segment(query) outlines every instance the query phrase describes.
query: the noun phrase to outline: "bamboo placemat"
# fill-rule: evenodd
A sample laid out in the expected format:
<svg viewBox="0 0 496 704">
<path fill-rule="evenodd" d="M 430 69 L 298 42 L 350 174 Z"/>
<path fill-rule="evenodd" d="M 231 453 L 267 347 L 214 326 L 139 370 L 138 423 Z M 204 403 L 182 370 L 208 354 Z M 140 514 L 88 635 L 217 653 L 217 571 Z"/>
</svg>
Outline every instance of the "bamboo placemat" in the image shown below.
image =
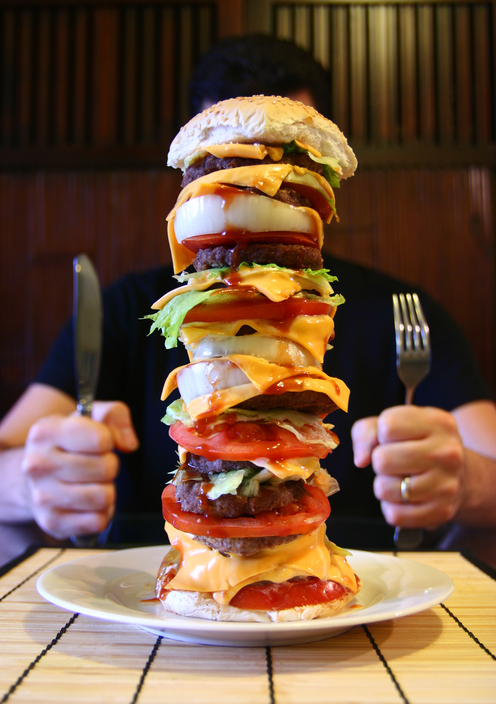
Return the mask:
<svg viewBox="0 0 496 704">
<path fill-rule="evenodd" d="M 0 575 L 0 702 L 18 703 L 82 704 L 104 702 L 151 704 L 199 703 L 204 704 L 307 704 L 354 703 L 458 704 L 496 703 L 496 580 L 457 553 L 410 553 L 403 556 L 440 569 L 454 579 L 455 591 L 445 604 L 413 616 L 355 628 L 335 638 L 311 644 L 264 648 L 235 648 L 186 644 L 154 636 L 133 626 L 113 623 L 68 612 L 46 602 L 35 590 L 36 579 L 45 569 L 92 552 L 41 548 Z"/>
</svg>

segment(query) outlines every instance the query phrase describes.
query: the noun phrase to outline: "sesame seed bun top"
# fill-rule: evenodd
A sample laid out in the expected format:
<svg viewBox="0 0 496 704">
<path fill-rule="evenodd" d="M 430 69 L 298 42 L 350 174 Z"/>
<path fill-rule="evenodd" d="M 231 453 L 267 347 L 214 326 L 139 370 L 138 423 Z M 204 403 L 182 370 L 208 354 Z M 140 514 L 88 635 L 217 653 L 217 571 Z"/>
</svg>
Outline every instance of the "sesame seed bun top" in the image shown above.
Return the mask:
<svg viewBox="0 0 496 704">
<path fill-rule="evenodd" d="M 193 117 L 178 133 L 171 144 L 168 157 L 168 165 L 185 170 L 187 163 L 195 153 L 208 146 L 232 143 L 258 143 L 268 145 L 280 145 L 289 143 L 296 139 L 320 152 L 322 156 L 336 158 L 342 170 L 342 179 L 352 176 L 357 166 L 357 160 L 344 135 L 334 123 L 323 116 L 312 107 L 285 97 L 257 95 L 257 96 L 233 98 L 219 102 Z"/>
</svg>

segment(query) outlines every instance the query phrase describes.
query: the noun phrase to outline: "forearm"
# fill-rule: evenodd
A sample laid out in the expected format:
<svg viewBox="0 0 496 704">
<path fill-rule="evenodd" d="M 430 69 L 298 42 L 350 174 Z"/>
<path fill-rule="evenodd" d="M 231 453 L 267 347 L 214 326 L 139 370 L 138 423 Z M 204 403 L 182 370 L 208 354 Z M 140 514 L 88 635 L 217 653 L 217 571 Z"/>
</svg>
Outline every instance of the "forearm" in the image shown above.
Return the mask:
<svg viewBox="0 0 496 704">
<path fill-rule="evenodd" d="M 18 523 L 30 521 L 34 519 L 32 510 L 29 502 L 26 478 L 21 468 L 24 450 L 23 447 L 15 448 L 5 449 L 0 452 L 0 521 L 4 523 Z"/>
<path fill-rule="evenodd" d="M 471 450 L 465 449 L 465 466 L 463 476 L 463 498 L 461 506 L 454 519 L 456 523 L 467 528 L 496 528 L 496 461 L 490 458 L 485 457 Z"/>
</svg>

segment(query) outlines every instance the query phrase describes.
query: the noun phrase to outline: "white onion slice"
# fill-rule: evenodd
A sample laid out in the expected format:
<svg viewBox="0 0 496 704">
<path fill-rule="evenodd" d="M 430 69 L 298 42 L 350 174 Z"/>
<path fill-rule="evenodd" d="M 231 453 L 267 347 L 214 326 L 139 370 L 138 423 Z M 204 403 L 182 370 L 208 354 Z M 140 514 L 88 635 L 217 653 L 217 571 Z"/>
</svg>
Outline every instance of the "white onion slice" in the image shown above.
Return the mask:
<svg viewBox="0 0 496 704">
<path fill-rule="evenodd" d="M 195 347 L 193 353 L 193 361 L 218 357 L 226 357 L 232 354 L 243 354 L 262 358 L 270 362 L 282 365 L 321 367 L 320 363 L 305 349 L 298 344 L 290 340 L 261 334 L 250 334 L 235 336 L 213 335 L 203 337 Z"/>
<path fill-rule="evenodd" d="M 194 399 L 202 395 L 209 394 L 219 390 L 250 383 L 248 377 L 234 364 L 228 360 L 221 360 L 215 359 L 211 361 L 200 362 L 188 365 L 177 374 L 177 384 L 181 397 L 187 406 Z"/>
<path fill-rule="evenodd" d="M 314 234 L 317 236 L 315 221 L 305 210 L 267 197 L 250 193 L 234 194 L 226 198 L 214 194 L 195 197 L 181 205 L 178 209 L 175 217 L 174 228 L 177 241 L 181 243 L 188 238 L 201 235 L 237 231 L 259 232 L 284 231 Z"/>
</svg>

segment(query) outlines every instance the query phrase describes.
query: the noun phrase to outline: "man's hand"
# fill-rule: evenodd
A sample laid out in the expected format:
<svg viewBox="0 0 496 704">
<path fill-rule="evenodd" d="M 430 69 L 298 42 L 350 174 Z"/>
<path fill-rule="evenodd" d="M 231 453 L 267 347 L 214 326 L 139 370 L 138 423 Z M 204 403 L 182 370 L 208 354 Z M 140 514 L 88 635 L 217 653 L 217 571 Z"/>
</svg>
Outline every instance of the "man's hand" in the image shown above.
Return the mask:
<svg viewBox="0 0 496 704">
<path fill-rule="evenodd" d="M 396 526 L 434 528 L 454 518 L 463 500 L 465 452 L 455 419 L 450 413 L 436 408 L 422 408 L 414 406 L 399 406 L 385 410 L 380 416 L 362 419 L 353 425 L 352 434 L 355 462 L 358 467 L 365 467 L 371 464 L 376 476 L 374 482 L 374 492 L 381 505 L 383 513 L 388 523 Z M 400 490 L 403 477 L 410 477 L 409 503 L 403 503 Z"/>
<path fill-rule="evenodd" d="M 106 528 L 114 513 L 116 496 L 114 481 L 119 471 L 119 462 L 114 450 L 131 452 L 138 447 L 138 441 L 132 424 L 130 412 L 127 406 L 120 402 L 96 402 L 93 407 L 93 417 L 53 415 L 40 419 L 31 426 L 25 446 L 21 467 L 26 479 L 27 501 L 31 506 L 34 518 L 44 531 L 56 538 L 63 539 L 73 535 L 80 535 L 100 532 Z"/>
</svg>

